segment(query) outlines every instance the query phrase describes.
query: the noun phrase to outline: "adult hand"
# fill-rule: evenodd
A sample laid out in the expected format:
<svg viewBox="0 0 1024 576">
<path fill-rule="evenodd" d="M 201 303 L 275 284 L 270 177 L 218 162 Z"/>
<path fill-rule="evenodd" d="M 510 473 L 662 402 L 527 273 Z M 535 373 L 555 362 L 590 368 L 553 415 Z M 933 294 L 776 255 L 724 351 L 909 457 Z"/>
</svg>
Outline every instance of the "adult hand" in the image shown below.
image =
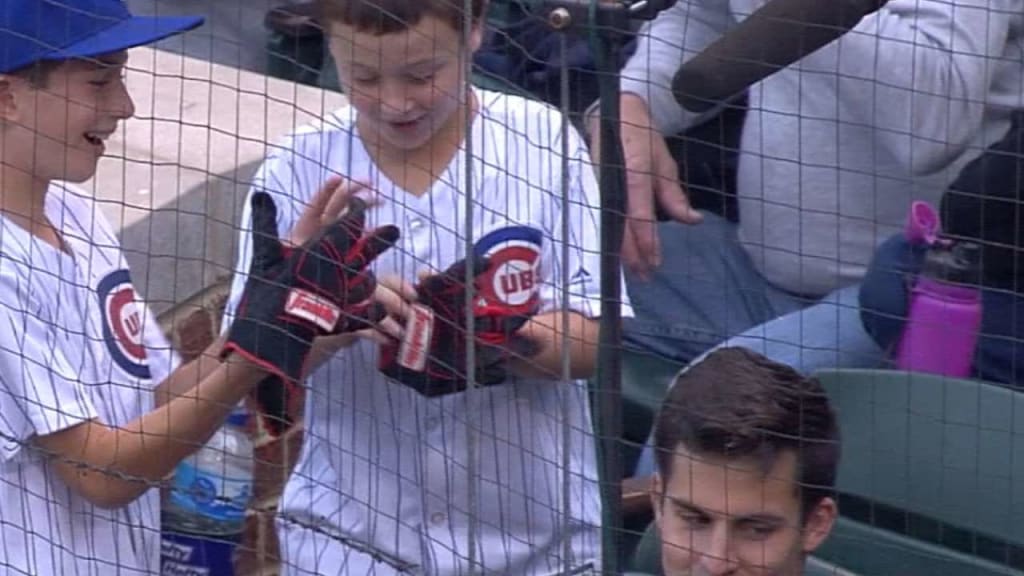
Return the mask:
<svg viewBox="0 0 1024 576">
<path fill-rule="evenodd" d="M 638 95 L 627 93 L 620 97 L 620 131 L 626 171 L 627 199 L 627 211 L 621 256 L 623 264 L 640 278 L 648 278 L 651 270 L 661 264 L 662 254 L 656 224 L 656 203 L 671 219 L 688 224 L 698 224 L 702 219 L 701 214 L 691 207 L 689 200 L 679 181 L 678 167 L 671 155 L 664 137 L 655 129 L 646 103 Z M 588 130 L 591 135 L 590 150 L 595 163 L 600 164 L 600 140 L 599 119 L 595 116 L 588 119 Z"/>
</svg>

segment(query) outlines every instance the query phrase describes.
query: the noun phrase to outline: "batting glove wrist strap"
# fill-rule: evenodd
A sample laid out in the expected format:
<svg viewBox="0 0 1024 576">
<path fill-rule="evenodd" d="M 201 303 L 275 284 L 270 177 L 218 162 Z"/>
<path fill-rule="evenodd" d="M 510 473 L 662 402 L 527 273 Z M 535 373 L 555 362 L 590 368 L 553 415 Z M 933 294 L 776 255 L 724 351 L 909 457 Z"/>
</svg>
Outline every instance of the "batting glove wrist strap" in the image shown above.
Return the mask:
<svg viewBox="0 0 1024 576">
<path fill-rule="evenodd" d="M 473 278 L 477 280 L 488 271 L 489 263 L 485 258 L 476 257 L 460 261 L 441 274 L 428 277 L 417 286 L 418 299 L 407 319 L 403 341 L 382 347 L 379 365 L 381 372 L 390 378 L 414 389 L 424 396 L 433 397 L 460 392 L 466 389 L 471 380 L 484 387 L 506 382 L 508 361 L 515 357 L 528 358 L 538 353 L 539 346 L 535 341 L 517 333 L 533 314 L 514 313 L 510 308 L 480 303 L 474 306 L 472 315 L 474 352 L 473 373 L 469 374 L 467 356 L 469 352 L 466 307 L 470 295 L 465 283 L 467 266 L 472 266 Z"/>
</svg>

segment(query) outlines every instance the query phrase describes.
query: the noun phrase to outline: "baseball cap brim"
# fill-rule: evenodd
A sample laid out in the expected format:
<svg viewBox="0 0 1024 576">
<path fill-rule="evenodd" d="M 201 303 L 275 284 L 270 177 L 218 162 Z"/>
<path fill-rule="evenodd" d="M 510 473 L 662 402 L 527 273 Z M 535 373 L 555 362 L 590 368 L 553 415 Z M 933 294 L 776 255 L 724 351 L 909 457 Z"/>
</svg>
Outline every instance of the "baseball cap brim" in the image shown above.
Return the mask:
<svg viewBox="0 0 1024 576">
<path fill-rule="evenodd" d="M 99 32 L 85 39 L 44 55 L 41 59 L 51 60 L 95 57 L 157 42 L 164 39 L 193 29 L 203 24 L 204 18 L 197 16 L 165 17 L 133 16 Z"/>
</svg>

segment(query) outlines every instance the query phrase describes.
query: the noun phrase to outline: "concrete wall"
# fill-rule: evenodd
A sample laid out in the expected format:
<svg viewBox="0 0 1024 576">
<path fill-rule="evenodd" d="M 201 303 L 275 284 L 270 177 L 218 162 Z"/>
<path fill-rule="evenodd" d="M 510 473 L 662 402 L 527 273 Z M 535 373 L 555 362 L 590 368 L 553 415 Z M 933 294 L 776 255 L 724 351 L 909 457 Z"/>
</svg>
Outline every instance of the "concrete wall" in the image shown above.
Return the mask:
<svg viewBox="0 0 1024 576">
<path fill-rule="evenodd" d="M 342 95 L 164 51 L 143 48 L 132 51 L 127 82 L 136 103 L 136 117 L 126 122 L 108 145 L 107 158 L 101 161 L 97 176 L 85 186 L 94 192 L 107 216 L 119 230 L 138 291 L 162 314 L 230 271 L 235 251 L 235 235 L 247 184 L 269 148 L 289 131 L 346 103 Z"/>
</svg>

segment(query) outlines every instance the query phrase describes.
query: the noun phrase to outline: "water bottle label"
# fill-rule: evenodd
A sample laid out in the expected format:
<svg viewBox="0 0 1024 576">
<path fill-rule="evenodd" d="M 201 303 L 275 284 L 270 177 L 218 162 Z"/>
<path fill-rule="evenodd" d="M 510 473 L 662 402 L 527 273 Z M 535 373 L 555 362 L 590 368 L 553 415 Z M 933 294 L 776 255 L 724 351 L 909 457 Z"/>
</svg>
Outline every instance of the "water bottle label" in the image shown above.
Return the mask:
<svg viewBox="0 0 1024 576">
<path fill-rule="evenodd" d="M 233 561 L 234 542 L 217 539 L 210 539 L 164 530 L 162 534 L 161 551 L 161 576 L 231 576 L 235 573 Z"/>
<path fill-rule="evenodd" d="M 170 496 L 171 502 L 180 509 L 218 521 L 231 522 L 242 522 L 251 496 L 251 484 L 248 478 L 231 478 L 205 472 L 187 461 L 181 463 L 176 470 Z"/>
</svg>

